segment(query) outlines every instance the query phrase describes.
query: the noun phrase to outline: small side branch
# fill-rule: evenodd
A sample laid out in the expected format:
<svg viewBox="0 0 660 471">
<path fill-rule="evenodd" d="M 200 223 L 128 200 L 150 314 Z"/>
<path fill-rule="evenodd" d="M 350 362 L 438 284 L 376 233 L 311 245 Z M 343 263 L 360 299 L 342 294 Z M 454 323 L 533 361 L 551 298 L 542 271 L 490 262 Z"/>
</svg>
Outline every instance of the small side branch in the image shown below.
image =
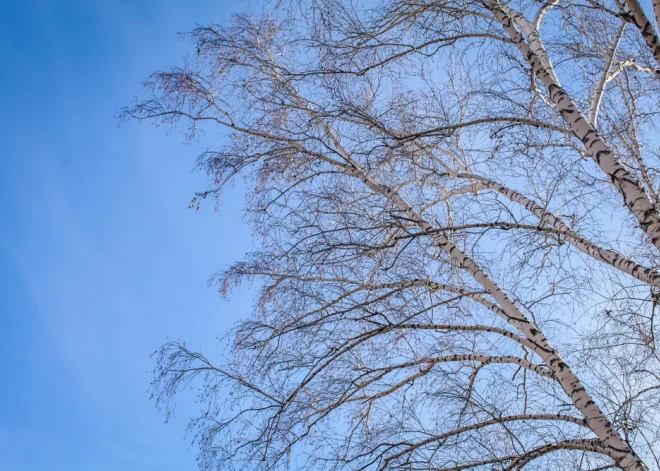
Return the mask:
<svg viewBox="0 0 660 471">
<path fill-rule="evenodd" d="M 613 44 L 605 67 L 594 92 L 591 102 L 588 118 L 589 123 L 595 128 L 596 126 L 599 109 L 602 102 L 605 86 L 611 79 L 610 71 L 615 60 L 617 50 L 625 29 L 626 23 L 622 23 L 616 36 Z"/>
<path fill-rule="evenodd" d="M 431 437 L 414 444 L 412 444 L 385 459 L 385 462 L 381 469 L 387 469 L 389 464 L 405 455 L 412 453 L 416 450 L 432 443 L 441 443 L 448 438 L 476 430 L 495 425 L 502 425 L 510 422 L 531 421 L 561 421 L 570 422 L 581 426 L 585 426 L 585 422 L 581 419 L 561 414 L 522 414 L 517 415 L 501 417 L 484 421 L 452 430 L 448 432 Z M 579 440 L 579 442 L 588 442 L 579 444 L 583 447 L 588 445 L 592 448 L 599 440 Z M 586 448 L 576 448 L 580 450 Z"/>
</svg>

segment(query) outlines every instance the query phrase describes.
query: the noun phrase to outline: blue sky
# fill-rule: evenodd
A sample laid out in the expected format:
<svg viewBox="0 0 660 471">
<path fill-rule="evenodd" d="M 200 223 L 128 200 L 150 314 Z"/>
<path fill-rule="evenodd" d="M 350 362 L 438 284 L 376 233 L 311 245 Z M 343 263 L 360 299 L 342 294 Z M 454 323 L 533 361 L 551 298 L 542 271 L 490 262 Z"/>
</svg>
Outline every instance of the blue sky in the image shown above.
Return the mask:
<svg viewBox="0 0 660 471">
<path fill-rule="evenodd" d="M 127 104 L 151 71 L 178 62 L 187 45 L 177 41 L 177 32 L 190 30 L 195 24 L 219 20 L 241 7 L 237 2 L 192 0 L 187 2 L 172 0 L 23 0 L 3 5 L 0 28 L 2 107 L 0 141 L 0 357 L 3 371 L 0 383 L 0 469 L 13 471 L 102 470 L 195 470 L 194 451 L 184 439 L 185 417 L 194 411 L 194 404 L 185 404 L 168 426 L 148 400 L 150 353 L 169 337 L 181 338 L 206 351 L 213 350 L 214 338 L 249 310 L 249 293 L 242 293 L 231 302 L 223 303 L 215 290 L 206 286 L 208 276 L 249 249 L 249 230 L 242 224 L 240 187 L 228 193 L 218 215 L 209 206 L 198 214 L 186 208 L 195 190 L 205 189 L 205 177 L 191 172 L 199 147 L 182 144 L 182 136 L 132 122 L 118 130 L 116 109 Z"/>
</svg>

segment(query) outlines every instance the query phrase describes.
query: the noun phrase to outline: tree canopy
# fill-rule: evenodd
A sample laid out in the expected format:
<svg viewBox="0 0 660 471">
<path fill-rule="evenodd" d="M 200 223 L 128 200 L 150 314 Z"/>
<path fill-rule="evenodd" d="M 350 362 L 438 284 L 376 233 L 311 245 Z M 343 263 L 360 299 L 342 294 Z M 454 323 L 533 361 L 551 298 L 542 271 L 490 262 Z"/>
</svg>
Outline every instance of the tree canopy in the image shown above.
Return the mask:
<svg viewBox="0 0 660 471">
<path fill-rule="evenodd" d="M 303 0 L 265 4 L 263 14 L 237 15 L 230 23 L 202 26 L 188 34 L 192 52 L 179 66 L 154 73 L 125 116 L 174 127 L 210 145 L 197 164 L 210 176 L 210 186 L 192 202 L 221 196 L 222 189 L 237 177 L 247 181 L 246 213 L 259 249 L 213 276 L 224 295 L 247 280 L 255 289 L 254 312 L 223 337 L 225 356 L 210 359 L 175 340 L 159 350 L 152 392 L 159 405 L 171 412 L 177 392 L 190 384 L 197 388 L 204 411 L 191 422 L 202 469 L 419 470 L 618 469 L 636 470 L 660 469 L 660 363 L 656 314 L 660 286 L 660 155 L 657 131 L 660 95 L 660 2 L 593 0 L 386 0 L 375 2 Z"/>
</svg>

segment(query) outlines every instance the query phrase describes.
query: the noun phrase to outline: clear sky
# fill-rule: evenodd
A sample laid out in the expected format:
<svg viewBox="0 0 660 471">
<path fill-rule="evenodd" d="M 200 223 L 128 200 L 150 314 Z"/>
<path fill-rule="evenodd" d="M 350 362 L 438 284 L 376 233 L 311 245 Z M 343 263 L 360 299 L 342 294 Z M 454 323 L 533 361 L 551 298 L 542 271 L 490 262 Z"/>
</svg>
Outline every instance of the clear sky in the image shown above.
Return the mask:
<svg viewBox="0 0 660 471">
<path fill-rule="evenodd" d="M 151 70 L 177 63 L 186 48 L 175 33 L 212 21 L 220 21 L 241 3 L 217 0 L 21 0 L 4 3 L 0 17 L 1 88 L 0 141 L 0 400 L 0 469 L 10 471 L 195 470 L 194 451 L 184 439 L 185 418 L 195 407 L 188 403 L 167 426 L 148 398 L 150 354 L 169 337 L 185 339 L 191 346 L 211 351 L 215 337 L 249 309 L 248 292 L 225 304 L 206 281 L 215 270 L 241 256 L 249 247 L 249 230 L 242 224 L 240 187 L 228 194 L 218 215 L 209 205 L 198 214 L 186 208 L 195 190 L 206 189 L 204 176 L 191 173 L 198 147 L 182 144 L 182 136 L 132 122 L 118 130 L 117 109 L 129 102 Z"/>
</svg>

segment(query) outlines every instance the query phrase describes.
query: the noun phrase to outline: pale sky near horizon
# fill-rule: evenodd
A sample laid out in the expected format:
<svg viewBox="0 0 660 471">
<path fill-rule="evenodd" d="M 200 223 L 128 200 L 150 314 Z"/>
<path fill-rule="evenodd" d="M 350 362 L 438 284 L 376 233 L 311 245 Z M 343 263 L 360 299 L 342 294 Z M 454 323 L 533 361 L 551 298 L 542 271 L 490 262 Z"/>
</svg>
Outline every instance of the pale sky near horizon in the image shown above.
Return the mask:
<svg viewBox="0 0 660 471">
<path fill-rule="evenodd" d="M 186 208 L 195 191 L 206 189 L 204 176 L 191 172 L 199 147 L 183 144 L 183 136 L 134 122 L 117 129 L 117 109 L 128 104 L 149 72 L 177 63 L 187 48 L 175 33 L 224 18 L 243 7 L 243 2 L 200 0 L 184 2 L 173 0 L 23 0 L 5 3 L 0 24 L 0 50 L 3 56 L 0 173 L 0 359 L 3 370 L 0 382 L 0 469 L 11 471 L 196 470 L 193 450 L 184 439 L 185 419 L 196 407 L 185 403 L 168 426 L 148 398 L 150 353 L 169 338 L 180 338 L 201 349 L 212 352 L 215 338 L 249 310 L 249 293 L 240 293 L 232 302 L 223 302 L 216 290 L 206 284 L 216 269 L 239 258 L 249 247 L 249 229 L 242 223 L 240 186 L 227 194 L 218 215 L 210 204 L 198 214 Z"/>
</svg>

